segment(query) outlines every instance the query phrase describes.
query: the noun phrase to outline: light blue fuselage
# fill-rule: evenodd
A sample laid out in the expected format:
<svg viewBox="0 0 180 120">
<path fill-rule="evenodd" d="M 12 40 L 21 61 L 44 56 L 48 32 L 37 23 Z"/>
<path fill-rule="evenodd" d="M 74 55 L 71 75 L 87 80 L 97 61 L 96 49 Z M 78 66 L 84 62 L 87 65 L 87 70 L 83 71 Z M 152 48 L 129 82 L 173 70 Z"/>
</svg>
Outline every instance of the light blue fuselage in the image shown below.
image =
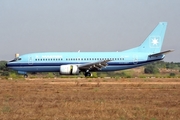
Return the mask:
<svg viewBox="0 0 180 120">
<path fill-rule="evenodd" d="M 45 53 L 35 53 L 19 56 L 20 60 L 17 60 L 13 62 L 8 63 L 9 68 L 11 68 L 18 71 L 33 72 L 59 72 L 60 70 L 60 66 L 62 65 L 75 64 L 77 65 L 82 64 L 99 61 L 106 60 L 112 60 L 107 63 L 108 65 L 100 70 L 101 71 L 114 71 L 127 69 L 136 67 L 144 65 L 148 63 L 153 62 L 159 60 L 161 60 L 165 57 L 163 56 L 149 58 L 147 53 L 132 53 L 120 52 L 70 52 L 49 52 Z"/>
</svg>

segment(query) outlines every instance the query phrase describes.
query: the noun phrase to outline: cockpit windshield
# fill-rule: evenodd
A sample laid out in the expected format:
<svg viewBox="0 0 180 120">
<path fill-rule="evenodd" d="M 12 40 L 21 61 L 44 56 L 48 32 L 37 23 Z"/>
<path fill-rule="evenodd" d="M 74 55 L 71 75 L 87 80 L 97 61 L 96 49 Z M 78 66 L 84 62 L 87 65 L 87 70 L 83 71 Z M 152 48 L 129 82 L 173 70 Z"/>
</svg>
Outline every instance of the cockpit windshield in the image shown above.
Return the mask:
<svg viewBox="0 0 180 120">
<path fill-rule="evenodd" d="M 11 62 L 20 61 L 22 59 L 20 58 L 16 58 L 10 61 Z"/>
</svg>

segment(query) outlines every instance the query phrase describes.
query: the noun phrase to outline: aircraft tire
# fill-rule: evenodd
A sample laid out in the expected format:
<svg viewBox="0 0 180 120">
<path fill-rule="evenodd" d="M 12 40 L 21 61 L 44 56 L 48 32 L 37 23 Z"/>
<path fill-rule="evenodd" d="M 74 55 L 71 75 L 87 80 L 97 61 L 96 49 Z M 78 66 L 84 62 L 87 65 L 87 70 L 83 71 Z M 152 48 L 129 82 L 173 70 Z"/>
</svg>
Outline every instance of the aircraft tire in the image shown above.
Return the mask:
<svg viewBox="0 0 180 120">
<path fill-rule="evenodd" d="M 28 78 L 28 75 L 26 74 L 24 74 L 24 78 Z"/>
<path fill-rule="evenodd" d="M 91 75 L 91 73 L 90 72 L 86 72 L 84 73 L 85 77 L 90 77 Z"/>
</svg>

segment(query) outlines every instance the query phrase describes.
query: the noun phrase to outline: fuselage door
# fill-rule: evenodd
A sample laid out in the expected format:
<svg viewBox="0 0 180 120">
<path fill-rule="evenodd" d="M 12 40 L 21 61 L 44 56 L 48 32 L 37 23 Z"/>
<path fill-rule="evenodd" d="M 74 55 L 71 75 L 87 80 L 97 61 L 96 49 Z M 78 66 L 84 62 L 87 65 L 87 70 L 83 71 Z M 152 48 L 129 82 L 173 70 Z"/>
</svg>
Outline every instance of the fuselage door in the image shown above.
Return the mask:
<svg viewBox="0 0 180 120">
<path fill-rule="evenodd" d="M 136 64 L 138 63 L 138 55 L 133 55 L 133 63 Z"/>
<path fill-rule="evenodd" d="M 30 56 L 28 58 L 28 63 L 29 65 L 33 65 L 33 58 L 34 57 Z"/>
</svg>

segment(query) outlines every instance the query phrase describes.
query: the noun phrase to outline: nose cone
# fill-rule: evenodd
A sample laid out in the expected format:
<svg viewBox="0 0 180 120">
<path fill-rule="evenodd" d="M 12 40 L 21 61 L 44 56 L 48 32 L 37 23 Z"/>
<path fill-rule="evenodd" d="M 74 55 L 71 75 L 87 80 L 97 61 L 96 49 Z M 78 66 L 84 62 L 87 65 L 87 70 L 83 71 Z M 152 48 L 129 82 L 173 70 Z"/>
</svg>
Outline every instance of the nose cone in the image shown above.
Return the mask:
<svg viewBox="0 0 180 120">
<path fill-rule="evenodd" d="M 6 67 L 8 67 L 8 61 L 6 64 Z"/>
<path fill-rule="evenodd" d="M 10 66 L 10 62 L 7 62 L 6 65 L 6 67 L 9 67 Z"/>
</svg>

